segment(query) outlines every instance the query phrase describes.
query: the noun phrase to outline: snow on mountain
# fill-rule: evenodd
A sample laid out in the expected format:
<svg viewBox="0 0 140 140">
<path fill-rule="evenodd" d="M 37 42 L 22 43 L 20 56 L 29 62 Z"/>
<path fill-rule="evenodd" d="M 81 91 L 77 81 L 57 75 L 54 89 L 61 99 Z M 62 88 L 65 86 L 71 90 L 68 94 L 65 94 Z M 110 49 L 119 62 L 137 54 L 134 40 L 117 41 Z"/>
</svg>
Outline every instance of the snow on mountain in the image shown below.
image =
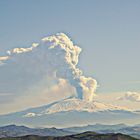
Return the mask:
<svg viewBox="0 0 140 140">
<path fill-rule="evenodd" d="M 125 110 L 125 108 L 121 108 L 116 106 L 108 105 L 98 102 L 90 102 L 74 98 L 70 98 L 72 99 L 67 99 L 58 103 L 57 103 L 53 105 L 49 108 L 44 111 L 43 113 L 47 113 L 47 114 L 49 113 L 50 114 L 59 112 L 64 111 L 74 111 L 72 110 L 80 111 L 95 112 L 107 110 Z"/>
<path fill-rule="evenodd" d="M 83 100 L 76 98 L 68 98 L 70 99 L 65 99 L 61 101 L 57 102 L 53 104 L 48 107 L 44 108 L 44 110 L 40 110 L 42 111 L 36 113 L 32 112 L 27 112 L 29 113 L 24 114 L 24 117 L 29 117 L 40 116 L 46 114 L 52 114 L 62 112 L 72 111 L 85 112 L 89 112 L 89 113 L 101 111 L 118 110 L 130 111 L 132 110 L 122 107 L 115 106 L 108 104 L 106 104 L 95 101 L 90 102 L 85 100 Z"/>
<path fill-rule="evenodd" d="M 30 108 L 26 110 L 8 114 L 0 116 L 0 125 L 10 125 L 8 124 L 24 125 L 32 127 L 58 127 L 58 128 L 75 126 L 92 124 L 99 123 L 111 124 L 115 123 L 119 123 L 134 124 L 133 120 L 135 120 L 135 123 L 139 123 L 140 113 L 136 111 L 130 110 L 123 107 L 120 107 L 102 103 L 95 101 L 91 102 L 75 98 L 67 98 L 69 99 L 64 99 L 50 104 L 34 108 Z"/>
</svg>

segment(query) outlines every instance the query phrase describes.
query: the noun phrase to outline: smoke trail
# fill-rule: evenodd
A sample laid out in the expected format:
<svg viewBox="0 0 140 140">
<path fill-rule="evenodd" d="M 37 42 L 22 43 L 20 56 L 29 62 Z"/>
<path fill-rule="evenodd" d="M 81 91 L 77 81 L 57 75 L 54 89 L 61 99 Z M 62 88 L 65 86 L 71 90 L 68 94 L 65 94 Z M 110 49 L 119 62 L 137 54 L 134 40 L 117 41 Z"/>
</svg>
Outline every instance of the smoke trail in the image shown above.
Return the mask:
<svg viewBox="0 0 140 140">
<path fill-rule="evenodd" d="M 65 34 L 61 33 L 54 36 L 52 36 L 42 39 L 43 43 L 43 47 L 44 45 L 44 44 L 48 46 L 50 59 L 50 62 L 54 68 L 54 69 L 56 72 L 56 76 L 60 78 L 67 79 L 68 82 L 76 88 L 77 92 L 77 97 L 81 99 L 86 99 L 84 100 L 92 101 L 94 94 L 95 89 L 96 91 L 97 84 L 96 80 L 92 79 L 94 78 L 88 77 L 88 78 L 82 75 L 82 71 L 78 68 L 76 67 L 78 63 L 78 58 L 81 51 L 81 47 L 80 49 L 79 47 L 74 45 L 72 42 Z"/>
<path fill-rule="evenodd" d="M 94 93 L 96 89 L 97 85 L 97 84 L 96 80 L 91 77 L 85 77 L 82 73 L 82 72 L 78 67 L 77 69 L 78 60 L 81 50 L 78 46 L 74 45 L 72 41 L 63 33 L 58 33 L 58 34 L 51 36 L 43 38 L 40 43 L 35 43 L 29 48 L 16 48 L 12 50 L 7 52 L 7 56 L 1 57 L 0 58 L 0 64 L 4 64 L 10 60 L 15 60 L 23 63 L 24 57 L 28 58 L 29 62 L 33 67 L 30 71 L 34 71 L 38 72 L 38 69 L 41 70 L 46 73 L 50 76 L 51 75 L 55 77 L 57 79 L 64 79 L 72 85 L 76 89 L 77 93 L 77 98 L 83 99 L 88 101 L 92 101 L 93 99 Z M 37 63 L 38 64 L 36 67 L 33 65 Z M 27 59 L 26 58 L 24 63 L 26 63 Z"/>
</svg>

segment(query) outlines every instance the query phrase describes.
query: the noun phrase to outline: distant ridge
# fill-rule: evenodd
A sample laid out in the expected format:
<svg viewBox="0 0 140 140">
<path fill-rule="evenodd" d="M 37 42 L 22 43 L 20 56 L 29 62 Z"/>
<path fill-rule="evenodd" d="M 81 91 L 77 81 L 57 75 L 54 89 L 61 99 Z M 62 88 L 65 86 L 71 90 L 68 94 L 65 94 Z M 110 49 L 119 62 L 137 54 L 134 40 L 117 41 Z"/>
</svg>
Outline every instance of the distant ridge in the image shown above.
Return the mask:
<svg viewBox="0 0 140 140">
<path fill-rule="evenodd" d="M 73 134 L 73 133 L 62 129 L 50 128 L 31 128 L 23 126 L 9 125 L 7 126 L 0 127 L 0 138 L 5 137 L 16 137 L 21 136 L 32 135 L 47 136 L 61 136 Z"/>
<path fill-rule="evenodd" d="M 86 132 L 84 133 L 73 135 L 59 137 L 47 136 L 49 137 L 44 137 L 32 135 L 22 136 L 23 137 L 9 138 L 1 138 L 0 140 L 139 140 L 130 136 L 118 133 L 119 134 L 98 134 L 94 132 Z"/>
<path fill-rule="evenodd" d="M 33 135 L 40 136 L 50 136 L 57 137 L 71 135 L 82 134 L 80 133 L 85 134 L 85 133 L 87 134 L 91 133 L 93 136 L 93 131 L 95 135 L 96 134 L 118 134 L 120 133 L 125 135 L 129 135 L 136 138 L 140 139 L 140 126 L 137 125 L 133 126 L 128 126 L 124 124 L 108 125 L 98 124 L 94 124 L 96 125 L 90 125 L 79 127 L 73 127 L 60 129 L 54 128 L 30 128 L 25 126 L 21 126 L 11 125 L 0 127 L 0 138 L 9 137 L 16 137 L 31 136 L 35 136 Z"/>
</svg>

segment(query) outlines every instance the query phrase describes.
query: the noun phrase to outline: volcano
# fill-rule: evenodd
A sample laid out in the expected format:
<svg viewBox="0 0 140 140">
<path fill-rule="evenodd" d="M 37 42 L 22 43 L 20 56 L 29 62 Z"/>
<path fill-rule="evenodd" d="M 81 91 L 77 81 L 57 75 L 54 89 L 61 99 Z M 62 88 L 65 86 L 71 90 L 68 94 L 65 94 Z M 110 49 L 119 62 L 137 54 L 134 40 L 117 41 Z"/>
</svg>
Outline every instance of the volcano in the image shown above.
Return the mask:
<svg viewBox="0 0 140 140">
<path fill-rule="evenodd" d="M 21 111 L 0 116 L 0 124 L 2 125 L 13 124 L 30 126 L 35 127 L 66 127 L 83 125 L 99 123 L 105 123 L 109 124 L 116 123 L 124 123 L 131 124 L 132 120 L 134 119 L 138 122 L 140 115 L 139 111 L 134 111 L 126 108 L 115 106 L 109 104 L 105 104 L 100 102 L 94 101 L 90 102 L 76 98 L 67 98 L 50 104 L 39 107 L 27 109 L 28 110 Z"/>
</svg>

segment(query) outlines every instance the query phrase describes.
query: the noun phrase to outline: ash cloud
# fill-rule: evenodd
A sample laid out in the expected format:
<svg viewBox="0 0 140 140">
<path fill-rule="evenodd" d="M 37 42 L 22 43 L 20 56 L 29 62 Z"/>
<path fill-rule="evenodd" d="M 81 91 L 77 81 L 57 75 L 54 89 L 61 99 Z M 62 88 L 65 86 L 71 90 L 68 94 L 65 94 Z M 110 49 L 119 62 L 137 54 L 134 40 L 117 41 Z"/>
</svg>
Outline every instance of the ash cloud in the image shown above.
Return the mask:
<svg viewBox="0 0 140 140">
<path fill-rule="evenodd" d="M 34 77 L 40 77 L 40 75 L 44 78 L 42 79 L 49 81 L 49 77 L 52 77 L 58 81 L 61 79 L 63 79 L 76 89 L 76 97 L 83 100 L 92 101 L 94 96 L 94 93 L 96 89 L 97 85 L 97 81 L 91 77 L 88 77 L 84 76 L 82 70 L 81 70 L 77 67 L 79 56 L 81 52 L 81 48 L 73 44 L 73 42 L 63 33 L 58 33 L 58 34 L 51 36 L 43 38 L 39 43 L 33 43 L 31 47 L 27 48 L 16 48 L 10 51 L 7 51 L 7 56 L 0 57 L 0 64 L 1 64 L 9 65 L 7 64 L 13 65 L 17 64 L 17 68 L 16 69 L 25 73 L 27 77 L 31 75 Z M 17 73 L 15 69 L 13 72 L 15 75 L 20 73 Z M 17 83 L 22 81 L 21 79 L 18 79 Z M 36 83 L 36 79 L 31 79 Z M 3 66 L 0 65 L 0 70 Z M 23 80 L 24 85 L 26 85 L 24 81 Z M 27 82 L 29 86 L 30 83 Z"/>
</svg>

